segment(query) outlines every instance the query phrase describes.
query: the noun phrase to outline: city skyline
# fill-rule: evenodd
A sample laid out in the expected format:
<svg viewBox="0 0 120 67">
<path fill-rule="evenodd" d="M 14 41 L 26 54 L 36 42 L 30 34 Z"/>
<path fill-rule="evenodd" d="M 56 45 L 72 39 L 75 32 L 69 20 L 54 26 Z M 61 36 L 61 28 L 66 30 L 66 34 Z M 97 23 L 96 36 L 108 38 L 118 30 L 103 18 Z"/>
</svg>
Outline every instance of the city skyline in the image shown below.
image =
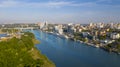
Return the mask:
<svg viewBox="0 0 120 67">
<path fill-rule="evenodd" d="M 120 1 L 118 0 L 0 0 L 0 23 L 26 23 L 42 22 L 47 21 L 51 23 L 82 23 L 99 22 L 103 22 L 107 23 L 108 22 L 119 23 L 120 19 L 120 4 L 119 6 Z"/>
</svg>

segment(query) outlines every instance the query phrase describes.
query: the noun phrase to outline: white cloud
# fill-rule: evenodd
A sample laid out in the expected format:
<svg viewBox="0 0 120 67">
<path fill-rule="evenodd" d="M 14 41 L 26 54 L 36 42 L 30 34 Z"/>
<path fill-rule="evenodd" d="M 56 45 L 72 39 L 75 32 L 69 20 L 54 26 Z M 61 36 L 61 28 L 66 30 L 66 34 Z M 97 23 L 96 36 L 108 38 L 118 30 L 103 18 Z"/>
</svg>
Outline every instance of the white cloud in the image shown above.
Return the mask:
<svg viewBox="0 0 120 67">
<path fill-rule="evenodd" d="M 88 7 L 101 6 L 108 6 L 106 7 L 110 6 L 110 7 L 114 5 L 101 5 L 97 3 L 101 2 L 105 2 L 103 1 L 108 2 L 112 1 L 110 0 L 98 0 L 94 2 L 89 2 L 79 3 L 72 1 L 57 1 L 43 2 L 26 2 L 22 1 L 18 0 L 20 1 L 16 0 L 5 0 L 0 2 L 0 7 L 38 7 L 39 8 L 44 7 L 42 8 L 47 7 L 57 8 L 67 6 L 72 7 L 70 6 L 75 7 Z M 120 5 L 115 5 L 117 6 L 113 6 L 116 7 L 120 7 Z"/>
<path fill-rule="evenodd" d="M 19 4 L 19 2 L 11 0 L 4 0 L 6 1 L 2 1 L 0 4 L 0 7 L 11 7 L 15 6 Z"/>
<path fill-rule="evenodd" d="M 33 7 L 59 7 L 68 6 L 74 3 L 72 2 L 67 2 L 62 1 L 58 2 L 51 2 L 39 3 L 26 3 L 26 6 Z"/>
<path fill-rule="evenodd" d="M 49 2 L 22 2 L 24 1 L 20 2 L 22 1 L 12 0 L 6 0 L 4 1 L 3 1 L 0 3 L 0 7 L 54 7 L 52 8 L 57 7 L 71 6 L 76 7 L 85 6 L 89 7 L 87 6 L 92 6 L 96 4 L 91 2 L 85 3 L 76 3 L 73 1 L 59 1 L 51 2 L 53 1 Z"/>
<path fill-rule="evenodd" d="M 95 2 L 111 2 L 113 0 L 98 0 Z"/>
</svg>

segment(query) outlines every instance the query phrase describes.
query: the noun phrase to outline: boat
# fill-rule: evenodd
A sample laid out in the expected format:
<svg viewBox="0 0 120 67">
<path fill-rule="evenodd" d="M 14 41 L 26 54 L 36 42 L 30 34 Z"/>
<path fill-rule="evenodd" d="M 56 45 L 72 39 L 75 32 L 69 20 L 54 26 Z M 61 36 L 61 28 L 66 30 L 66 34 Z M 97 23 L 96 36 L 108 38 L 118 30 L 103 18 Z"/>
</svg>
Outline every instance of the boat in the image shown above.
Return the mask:
<svg viewBox="0 0 120 67">
<path fill-rule="evenodd" d="M 66 35 L 63 36 L 67 39 L 68 39 L 70 38 Z"/>
<path fill-rule="evenodd" d="M 99 45 L 95 45 L 95 47 L 99 48 Z"/>
</svg>

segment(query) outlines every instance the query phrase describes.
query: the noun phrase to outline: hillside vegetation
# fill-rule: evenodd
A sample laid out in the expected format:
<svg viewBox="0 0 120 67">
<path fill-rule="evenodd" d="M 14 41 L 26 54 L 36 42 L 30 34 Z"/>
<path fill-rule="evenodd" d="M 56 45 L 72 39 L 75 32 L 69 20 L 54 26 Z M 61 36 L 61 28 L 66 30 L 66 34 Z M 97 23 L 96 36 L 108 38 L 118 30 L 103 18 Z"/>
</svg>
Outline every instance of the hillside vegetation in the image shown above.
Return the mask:
<svg viewBox="0 0 120 67">
<path fill-rule="evenodd" d="M 40 43 L 37 41 L 36 40 L 34 36 L 35 35 L 29 32 L 25 32 L 24 35 L 22 35 L 20 39 L 13 37 L 14 38 L 7 40 L 9 41 L 1 41 L 0 44 L 0 67 L 55 67 L 54 63 L 51 62 L 46 56 L 41 54 L 34 46 L 35 43 Z"/>
</svg>

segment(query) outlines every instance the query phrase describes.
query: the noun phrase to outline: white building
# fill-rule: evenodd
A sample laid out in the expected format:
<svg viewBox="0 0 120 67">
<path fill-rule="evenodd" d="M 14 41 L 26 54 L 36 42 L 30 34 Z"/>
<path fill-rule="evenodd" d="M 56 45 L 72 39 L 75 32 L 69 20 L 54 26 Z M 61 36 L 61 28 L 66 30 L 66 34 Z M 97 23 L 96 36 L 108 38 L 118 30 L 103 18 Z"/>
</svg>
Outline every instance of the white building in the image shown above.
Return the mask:
<svg viewBox="0 0 120 67">
<path fill-rule="evenodd" d="M 89 32 L 82 32 L 83 37 L 87 37 L 89 34 Z"/>
<path fill-rule="evenodd" d="M 73 34 L 76 30 L 73 25 L 74 24 L 68 24 L 67 32 L 70 34 Z"/>
<path fill-rule="evenodd" d="M 90 23 L 89 26 L 91 27 L 95 24 L 92 23 Z"/>
<path fill-rule="evenodd" d="M 64 34 L 63 33 L 62 25 L 57 25 L 59 26 L 55 26 L 55 32 L 60 34 Z"/>
<path fill-rule="evenodd" d="M 42 23 L 38 23 L 38 24 L 40 27 L 40 29 L 46 28 L 48 26 L 47 21 L 44 23 L 40 22 Z"/>
<path fill-rule="evenodd" d="M 110 23 L 110 28 L 114 28 L 114 24 L 112 23 Z"/>
<path fill-rule="evenodd" d="M 115 39 L 119 39 L 120 38 L 120 34 L 116 33 L 112 33 L 110 36 L 110 38 Z"/>
<path fill-rule="evenodd" d="M 103 28 L 104 27 L 104 23 L 98 23 L 97 26 L 97 28 Z"/>
<path fill-rule="evenodd" d="M 79 32 L 82 32 L 82 29 L 80 27 Z"/>
<path fill-rule="evenodd" d="M 120 29 L 120 24 L 117 24 L 116 29 Z"/>
</svg>

